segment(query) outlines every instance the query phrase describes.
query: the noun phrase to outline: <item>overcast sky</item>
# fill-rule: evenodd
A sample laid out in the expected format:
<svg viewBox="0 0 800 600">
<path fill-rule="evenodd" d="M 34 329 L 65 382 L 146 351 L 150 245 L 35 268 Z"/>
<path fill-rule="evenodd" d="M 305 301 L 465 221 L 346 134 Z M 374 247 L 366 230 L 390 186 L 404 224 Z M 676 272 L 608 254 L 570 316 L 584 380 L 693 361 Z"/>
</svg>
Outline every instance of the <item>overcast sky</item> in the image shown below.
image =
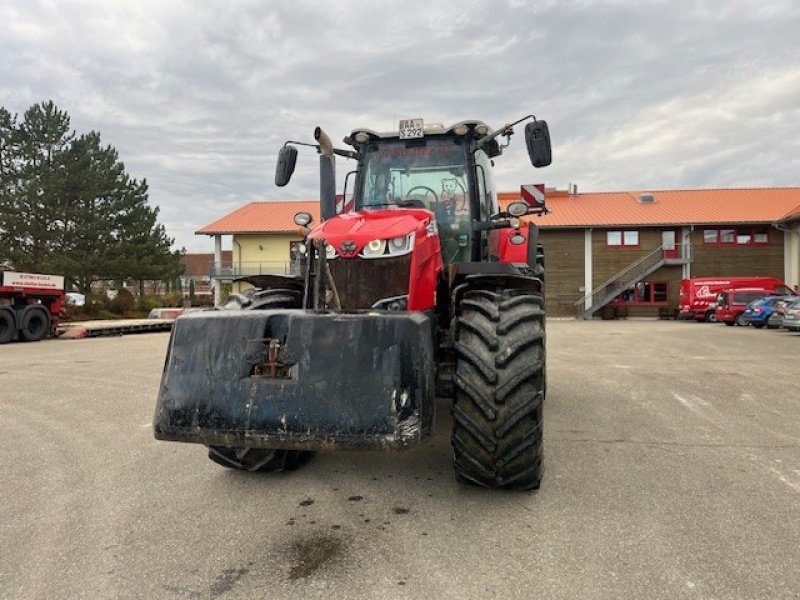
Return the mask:
<svg viewBox="0 0 800 600">
<path fill-rule="evenodd" d="M 498 188 L 512 192 L 525 182 L 565 188 L 572 181 L 583 191 L 800 185 L 800 1 L 784 0 L 706 2 L 586 1 L 435 1 L 240 1 L 234 2 L 54 0 L 1 0 L 0 5 L 0 105 L 21 115 L 30 105 L 50 99 L 69 114 L 76 132 L 100 131 L 103 141 L 116 147 L 131 176 L 149 181 L 150 199 L 177 245 L 192 251 L 212 251 L 212 240 L 193 232 L 248 201 L 318 197 L 318 164 L 313 151 L 301 153 L 295 178 L 286 189 L 273 186 L 275 154 L 286 139 L 312 141 L 313 127 L 321 124 L 336 142 L 355 128 L 394 129 L 398 118 L 415 116 L 447 124 L 476 118 L 496 127 L 531 113 L 548 121 L 553 142 L 554 164 L 537 172 L 529 165 L 520 131 L 497 164 Z M 341 174 L 354 163 L 338 159 Z"/>
</svg>

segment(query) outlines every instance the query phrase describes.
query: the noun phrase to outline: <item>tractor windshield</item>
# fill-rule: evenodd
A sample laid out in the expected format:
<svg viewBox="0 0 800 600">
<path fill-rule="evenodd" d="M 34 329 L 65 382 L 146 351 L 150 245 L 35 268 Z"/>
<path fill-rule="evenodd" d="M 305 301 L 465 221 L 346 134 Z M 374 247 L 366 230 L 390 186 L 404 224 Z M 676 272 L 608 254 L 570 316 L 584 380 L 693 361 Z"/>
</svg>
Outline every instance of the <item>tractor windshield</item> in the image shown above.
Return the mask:
<svg viewBox="0 0 800 600">
<path fill-rule="evenodd" d="M 426 208 L 435 212 L 448 211 L 452 214 L 468 211 L 468 191 L 467 164 L 465 147 L 459 138 L 446 137 L 406 141 L 383 141 L 372 144 L 367 148 L 362 171 L 360 204 L 362 208 L 411 207 Z"/>
</svg>

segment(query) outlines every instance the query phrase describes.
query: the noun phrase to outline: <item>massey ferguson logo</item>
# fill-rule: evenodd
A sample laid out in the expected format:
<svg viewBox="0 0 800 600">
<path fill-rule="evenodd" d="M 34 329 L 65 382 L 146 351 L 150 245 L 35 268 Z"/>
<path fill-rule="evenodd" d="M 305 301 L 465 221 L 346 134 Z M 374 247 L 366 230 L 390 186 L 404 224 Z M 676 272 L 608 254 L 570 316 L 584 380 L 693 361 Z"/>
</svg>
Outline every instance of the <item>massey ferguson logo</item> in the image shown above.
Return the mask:
<svg viewBox="0 0 800 600">
<path fill-rule="evenodd" d="M 354 241 L 346 241 L 339 245 L 340 254 L 345 255 L 353 255 L 356 249 L 356 245 Z"/>
</svg>

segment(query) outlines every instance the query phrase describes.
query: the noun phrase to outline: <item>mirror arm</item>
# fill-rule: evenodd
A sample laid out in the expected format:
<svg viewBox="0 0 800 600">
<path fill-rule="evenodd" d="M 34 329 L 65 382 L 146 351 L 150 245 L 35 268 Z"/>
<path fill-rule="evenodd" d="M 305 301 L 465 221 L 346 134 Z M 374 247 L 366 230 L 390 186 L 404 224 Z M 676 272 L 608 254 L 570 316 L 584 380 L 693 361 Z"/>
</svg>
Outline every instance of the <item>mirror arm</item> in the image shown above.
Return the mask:
<svg viewBox="0 0 800 600">
<path fill-rule="evenodd" d="M 500 229 L 509 228 L 514 226 L 509 219 L 503 219 L 501 220 L 485 221 L 481 221 L 473 223 L 473 231 L 477 232 L 484 231 Z"/>
<path fill-rule="evenodd" d="M 345 150 L 343 149 L 333 148 L 333 153 L 343 157 L 357 160 L 359 157 L 358 153 L 354 151 Z M 318 153 L 321 153 L 320 145 L 303 142 L 289 140 L 283 145 L 287 145 L 291 144 L 311 147 L 316 149 Z"/>
<path fill-rule="evenodd" d="M 498 137 L 502 135 L 509 136 L 513 134 L 513 126 L 514 126 L 528 119 L 536 120 L 535 115 L 531 114 L 511 123 L 505 125 L 501 128 L 477 140 L 476 145 L 476 149 L 480 148 Z M 509 146 L 507 144 L 503 147 Z"/>
</svg>

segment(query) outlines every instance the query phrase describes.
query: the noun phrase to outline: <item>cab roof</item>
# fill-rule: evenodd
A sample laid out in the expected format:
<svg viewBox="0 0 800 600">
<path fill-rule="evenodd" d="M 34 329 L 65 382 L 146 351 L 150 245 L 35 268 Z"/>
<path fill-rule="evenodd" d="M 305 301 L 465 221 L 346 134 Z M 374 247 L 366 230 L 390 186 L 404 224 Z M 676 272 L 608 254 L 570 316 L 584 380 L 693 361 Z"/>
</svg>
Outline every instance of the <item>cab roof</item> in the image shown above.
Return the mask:
<svg viewBox="0 0 800 600">
<path fill-rule="evenodd" d="M 455 128 L 460 125 L 466 125 L 473 129 L 480 125 L 486 127 L 488 135 L 492 133 L 493 129 L 484 122 L 476 120 L 461 121 L 446 128 L 442 123 L 434 122 L 430 122 L 424 123 L 423 129 L 425 136 L 434 135 L 444 135 L 452 133 Z M 360 132 L 366 133 L 373 137 L 380 139 L 384 139 L 399 138 L 399 130 L 379 132 L 366 128 L 356 128 L 351 133 L 351 137 Z"/>
<path fill-rule="evenodd" d="M 495 131 L 484 122 L 479 120 L 464 120 L 447 127 L 437 122 L 424 122 L 423 127 L 424 137 L 454 135 L 455 128 L 461 125 L 465 125 L 473 132 L 478 126 L 482 126 L 486 128 L 486 135 L 491 135 Z M 387 140 L 400 139 L 400 130 L 378 132 L 367 128 L 357 128 L 352 131 L 349 137 L 344 140 L 354 146 L 352 141 L 358 133 L 366 133 L 374 140 Z M 483 145 L 483 149 L 491 158 L 501 154 L 502 150 L 496 138 Z"/>
</svg>

